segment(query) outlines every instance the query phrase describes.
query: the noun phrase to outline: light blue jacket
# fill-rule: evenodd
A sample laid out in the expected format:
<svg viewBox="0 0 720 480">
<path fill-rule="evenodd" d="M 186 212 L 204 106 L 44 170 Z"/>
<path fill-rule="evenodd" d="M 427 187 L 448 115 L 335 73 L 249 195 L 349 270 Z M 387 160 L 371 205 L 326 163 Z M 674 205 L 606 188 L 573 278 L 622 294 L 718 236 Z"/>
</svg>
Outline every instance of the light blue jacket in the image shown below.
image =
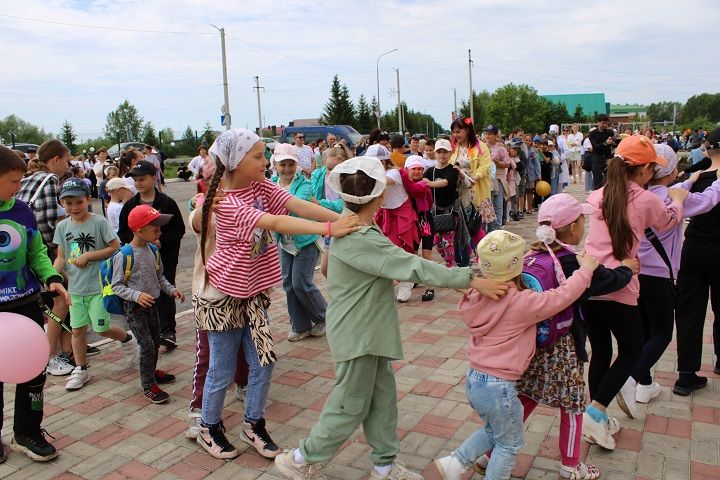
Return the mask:
<svg viewBox="0 0 720 480">
<path fill-rule="evenodd" d="M 310 183 L 302 173 L 297 173 L 287 192 L 300 199 L 308 201 L 312 196 Z M 318 239 L 319 235 L 293 235 L 296 246 L 298 250 L 313 243 Z M 276 232 L 276 239 L 279 245 L 281 235 Z M 278 183 L 279 177 L 276 176 L 271 179 L 274 183 Z M 290 213 L 291 216 L 298 217 L 294 213 Z"/>
<path fill-rule="evenodd" d="M 310 181 L 310 188 L 312 196 L 319 201 L 320 205 L 337 213 L 342 213 L 344 206 L 342 199 L 334 200 L 329 200 L 325 199 L 325 178 L 327 174 L 327 167 L 322 167 L 314 170 L 312 173 Z"/>
</svg>

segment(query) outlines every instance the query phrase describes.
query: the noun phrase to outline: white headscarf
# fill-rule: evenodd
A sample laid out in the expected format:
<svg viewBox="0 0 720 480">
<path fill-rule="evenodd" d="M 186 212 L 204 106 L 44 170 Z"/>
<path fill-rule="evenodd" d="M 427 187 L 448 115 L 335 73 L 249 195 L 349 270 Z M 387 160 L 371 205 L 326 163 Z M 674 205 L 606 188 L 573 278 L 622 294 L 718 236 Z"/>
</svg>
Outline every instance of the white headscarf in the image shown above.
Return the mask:
<svg viewBox="0 0 720 480">
<path fill-rule="evenodd" d="M 248 152 L 256 143 L 260 141 L 260 137 L 253 132 L 245 129 L 233 129 L 222 132 L 216 139 L 209 150 L 209 153 L 218 158 L 225 167 L 227 172 L 233 171 L 241 162 L 245 157 Z"/>
<path fill-rule="evenodd" d="M 331 188 L 337 192 L 340 198 L 348 202 L 359 204 L 366 204 L 382 194 L 386 186 L 386 180 L 385 169 L 379 159 L 374 157 L 355 157 L 341 163 L 331 171 L 328 182 Z M 342 192 L 340 181 L 341 174 L 353 174 L 360 170 L 376 181 L 371 194 L 360 197 Z"/>
</svg>

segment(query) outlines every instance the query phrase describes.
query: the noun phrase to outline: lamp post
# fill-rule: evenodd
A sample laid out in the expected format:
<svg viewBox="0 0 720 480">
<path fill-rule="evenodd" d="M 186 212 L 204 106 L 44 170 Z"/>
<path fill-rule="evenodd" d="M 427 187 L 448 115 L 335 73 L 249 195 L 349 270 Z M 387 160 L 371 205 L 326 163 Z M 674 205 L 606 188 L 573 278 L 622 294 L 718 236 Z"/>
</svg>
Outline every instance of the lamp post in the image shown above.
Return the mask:
<svg viewBox="0 0 720 480">
<path fill-rule="evenodd" d="M 385 52 L 378 56 L 376 64 L 376 69 L 377 91 L 377 99 L 376 97 L 377 105 L 377 111 L 375 112 L 377 119 L 377 125 L 379 129 L 380 127 L 381 110 L 380 105 L 380 95 L 379 72 L 379 59 L 386 55 L 394 52 L 398 50 L 396 47 L 395 49 Z"/>
</svg>

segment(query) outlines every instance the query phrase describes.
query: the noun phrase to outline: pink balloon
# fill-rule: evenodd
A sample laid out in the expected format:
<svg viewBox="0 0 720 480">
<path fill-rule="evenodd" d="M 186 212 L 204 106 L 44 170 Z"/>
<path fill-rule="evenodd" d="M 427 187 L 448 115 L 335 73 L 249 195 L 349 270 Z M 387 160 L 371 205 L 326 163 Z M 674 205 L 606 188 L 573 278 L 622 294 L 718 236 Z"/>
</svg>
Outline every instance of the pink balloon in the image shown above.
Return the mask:
<svg viewBox="0 0 720 480">
<path fill-rule="evenodd" d="M 30 319 L 22 315 L 6 312 L 0 312 L 0 382 L 17 384 L 26 382 L 33 379 L 46 368 L 49 354 L 49 344 L 43 328 Z"/>
</svg>

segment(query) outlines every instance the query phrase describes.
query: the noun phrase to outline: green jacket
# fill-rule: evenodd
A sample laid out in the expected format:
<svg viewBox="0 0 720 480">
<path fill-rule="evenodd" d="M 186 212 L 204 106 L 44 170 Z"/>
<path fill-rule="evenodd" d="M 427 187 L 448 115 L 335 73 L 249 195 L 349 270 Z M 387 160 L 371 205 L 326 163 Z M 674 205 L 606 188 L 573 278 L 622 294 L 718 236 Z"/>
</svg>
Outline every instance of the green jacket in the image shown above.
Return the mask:
<svg viewBox="0 0 720 480">
<path fill-rule="evenodd" d="M 337 213 L 342 213 L 344 206 L 342 199 L 334 200 L 334 201 L 325 199 L 325 179 L 327 172 L 327 167 L 323 167 L 313 170 L 310 181 L 311 187 L 311 195 L 319 201 L 320 205 Z"/>
<path fill-rule="evenodd" d="M 311 198 L 310 183 L 302 173 L 297 173 L 287 192 L 300 199 L 308 201 Z M 319 236 L 317 235 L 293 235 L 294 240 L 297 248 L 299 250 L 311 244 L 317 240 Z M 277 184 L 279 180 L 279 176 L 274 176 L 271 180 Z M 281 234 L 276 233 L 276 240 L 279 246 Z M 297 215 L 290 213 L 291 216 L 297 217 Z"/>
<path fill-rule="evenodd" d="M 468 288 L 472 277 L 470 269 L 466 267 L 447 268 L 439 264 L 406 252 L 392 243 L 375 224 L 340 238 L 333 238 L 330 245 L 327 283 L 330 300 L 327 310 L 327 337 L 334 362 L 342 362 L 366 355 L 373 355 L 402 360 L 403 355 L 393 280 L 420 283 L 430 286 L 453 288 Z"/>
</svg>

